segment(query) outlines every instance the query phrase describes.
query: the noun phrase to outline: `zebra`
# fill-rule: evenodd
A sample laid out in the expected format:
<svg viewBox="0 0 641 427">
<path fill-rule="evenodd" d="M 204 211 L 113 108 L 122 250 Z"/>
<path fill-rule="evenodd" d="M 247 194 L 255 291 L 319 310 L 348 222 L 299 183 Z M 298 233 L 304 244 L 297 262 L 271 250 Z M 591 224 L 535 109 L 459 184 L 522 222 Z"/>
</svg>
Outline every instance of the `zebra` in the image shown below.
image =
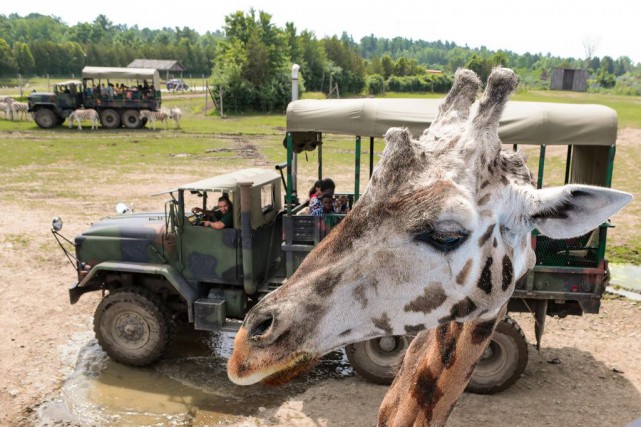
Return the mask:
<svg viewBox="0 0 641 427">
<path fill-rule="evenodd" d="M 177 128 L 180 128 L 180 120 L 182 115 L 182 111 L 177 107 L 172 107 L 169 111 L 169 117 L 174 120 L 175 124 Z"/>
<path fill-rule="evenodd" d="M 3 101 L 0 101 L 0 112 L 4 113 L 5 114 L 5 118 L 8 119 L 12 116 L 11 113 L 10 104 L 7 103 Z"/>
<path fill-rule="evenodd" d="M 91 120 L 92 124 L 91 130 L 97 129 L 98 123 L 98 114 L 96 110 L 92 109 L 77 109 L 72 112 L 69 116 L 68 120 L 69 124 L 69 128 L 72 128 L 74 118 L 77 122 L 79 131 L 82 129 L 81 122 L 83 120 Z"/>
<path fill-rule="evenodd" d="M 166 129 L 168 127 L 168 123 L 169 115 L 166 111 L 159 111 L 141 110 L 139 114 L 139 119 L 147 118 L 147 120 L 151 122 L 155 131 L 156 127 L 156 122 L 157 120 L 164 123 Z"/>
<path fill-rule="evenodd" d="M 20 120 L 23 116 L 26 120 L 27 119 L 28 111 L 28 104 L 24 102 L 19 102 L 15 101 L 10 104 L 12 119 L 13 120 Z"/>
</svg>

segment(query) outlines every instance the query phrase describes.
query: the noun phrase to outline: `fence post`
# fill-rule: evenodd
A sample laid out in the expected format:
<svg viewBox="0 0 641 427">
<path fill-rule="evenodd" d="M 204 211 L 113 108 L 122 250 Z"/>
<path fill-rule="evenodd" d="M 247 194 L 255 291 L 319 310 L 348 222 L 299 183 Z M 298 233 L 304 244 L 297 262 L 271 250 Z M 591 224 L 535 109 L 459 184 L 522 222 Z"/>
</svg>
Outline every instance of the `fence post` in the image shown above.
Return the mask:
<svg viewBox="0 0 641 427">
<path fill-rule="evenodd" d="M 205 116 L 207 116 L 208 104 L 208 95 L 209 93 L 208 84 L 209 83 L 205 84 L 205 105 L 204 112 Z"/>
<path fill-rule="evenodd" d="M 221 85 L 219 93 L 220 105 L 220 114 L 221 118 L 224 118 L 223 105 L 223 89 Z"/>
</svg>

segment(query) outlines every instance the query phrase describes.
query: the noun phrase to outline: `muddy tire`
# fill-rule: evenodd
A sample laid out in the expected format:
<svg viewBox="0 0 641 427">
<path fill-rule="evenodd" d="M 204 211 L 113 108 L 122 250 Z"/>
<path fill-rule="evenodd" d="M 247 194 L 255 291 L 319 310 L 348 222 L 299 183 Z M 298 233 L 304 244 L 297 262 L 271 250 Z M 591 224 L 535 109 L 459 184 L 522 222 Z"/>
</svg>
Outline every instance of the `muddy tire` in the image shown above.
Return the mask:
<svg viewBox="0 0 641 427">
<path fill-rule="evenodd" d="M 41 108 L 35 112 L 35 118 L 36 124 L 40 127 L 44 129 L 49 129 L 53 128 L 58 125 L 59 119 L 54 112 L 46 108 Z"/>
<path fill-rule="evenodd" d="M 175 330 L 173 321 L 169 316 L 159 298 L 149 291 L 142 288 L 123 288 L 112 292 L 101 301 L 96 310 L 94 318 L 94 330 L 97 340 L 104 351 L 114 360 L 127 365 L 138 366 L 144 366 L 155 362 L 161 358 L 173 340 Z"/>
<path fill-rule="evenodd" d="M 345 352 L 350 363 L 357 373 L 369 381 L 377 384 L 390 385 L 396 375 L 395 367 L 399 365 L 403 356 L 411 341 L 411 338 L 404 336 L 388 336 L 351 344 L 345 347 Z"/>
<path fill-rule="evenodd" d="M 121 117 L 123 125 L 127 128 L 132 129 L 137 129 L 142 128 L 144 124 L 142 120 L 140 119 L 139 115 L 139 111 L 135 110 L 127 110 L 122 113 L 122 117 Z"/>
<path fill-rule="evenodd" d="M 479 394 L 492 394 L 509 388 L 514 382 L 518 380 L 526 368 L 528 360 L 528 345 L 524 333 L 516 322 L 507 316 L 503 321 L 499 322 L 494 333 L 493 337 L 478 363 L 467 387 L 466 391 Z"/>
<path fill-rule="evenodd" d="M 115 129 L 121 126 L 120 116 L 116 110 L 110 109 L 106 109 L 100 113 L 100 119 L 102 127 L 109 129 Z"/>
</svg>

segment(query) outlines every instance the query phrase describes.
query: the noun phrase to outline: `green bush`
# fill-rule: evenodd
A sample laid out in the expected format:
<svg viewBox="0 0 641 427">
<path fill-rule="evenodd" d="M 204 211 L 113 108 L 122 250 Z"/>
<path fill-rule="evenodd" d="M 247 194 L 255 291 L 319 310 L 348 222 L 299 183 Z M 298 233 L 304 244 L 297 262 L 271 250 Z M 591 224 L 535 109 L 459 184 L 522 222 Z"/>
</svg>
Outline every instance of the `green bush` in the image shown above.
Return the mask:
<svg viewBox="0 0 641 427">
<path fill-rule="evenodd" d="M 406 76 L 402 77 L 396 76 L 392 76 L 387 80 L 386 85 L 387 90 L 398 92 L 427 92 L 444 93 L 448 92 L 452 85 L 453 81 L 452 77 L 445 74 L 425 74 L 427 75 L 413 76 Z"/>
<path fill-rule="evenodd" d="M 366 81 L 367 94 L 374 95 L 386 92 L 385 91 L 385 81 L 382 75 L 378 74 L 375 74 L 367 76 Z"/>
</svg>

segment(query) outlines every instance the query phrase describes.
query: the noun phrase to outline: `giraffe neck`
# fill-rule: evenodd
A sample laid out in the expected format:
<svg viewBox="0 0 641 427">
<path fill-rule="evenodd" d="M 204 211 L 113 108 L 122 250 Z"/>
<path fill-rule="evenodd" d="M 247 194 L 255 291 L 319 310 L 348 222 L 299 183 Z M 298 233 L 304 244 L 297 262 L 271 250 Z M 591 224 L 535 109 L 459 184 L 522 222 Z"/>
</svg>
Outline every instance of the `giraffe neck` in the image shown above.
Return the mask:
<svg viewBox="0 0 641 427">
<path fill-rule="evenodd" d="M 505 310 L 501 310 L 500 314 L 496 319 L 463 323 L 455 322 L 446 323 L 435 329 L 421 332 L 412 342 L 405 356 L 400 370 L 382 402 L 379 412 L 378 426 L 444 426 L 459 397 L 469 382 L 477 362 L 491 338 L 497 323 L 504 316 Z"/>
</svg>

